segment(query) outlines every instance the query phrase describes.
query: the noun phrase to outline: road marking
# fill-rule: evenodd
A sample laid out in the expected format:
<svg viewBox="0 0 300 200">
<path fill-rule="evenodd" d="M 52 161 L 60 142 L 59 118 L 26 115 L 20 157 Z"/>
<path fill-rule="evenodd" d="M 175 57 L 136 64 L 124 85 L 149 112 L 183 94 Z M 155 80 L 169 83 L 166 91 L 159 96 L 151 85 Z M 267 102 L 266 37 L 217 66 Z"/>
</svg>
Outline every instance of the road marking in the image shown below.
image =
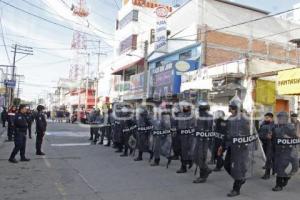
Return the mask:
<svg viewBox="0 0 300 200">
<path fill-rule="evenodd" d="M 90 134 L 87 132 L 79 132 L 63 131 L 58 131 L 56 132 L 46 132 L 46 135 L 51 136 L 57 136 L 72 137 L 86 137 Z"/>
<path fill-rule="evenodd" d="M 66 143 L 64 144 L 51 144 L 51 146 L 58 147 L 63 147 L 78 146 L 88 146 L 92 144 L 90 143 Z"/>
</svg>

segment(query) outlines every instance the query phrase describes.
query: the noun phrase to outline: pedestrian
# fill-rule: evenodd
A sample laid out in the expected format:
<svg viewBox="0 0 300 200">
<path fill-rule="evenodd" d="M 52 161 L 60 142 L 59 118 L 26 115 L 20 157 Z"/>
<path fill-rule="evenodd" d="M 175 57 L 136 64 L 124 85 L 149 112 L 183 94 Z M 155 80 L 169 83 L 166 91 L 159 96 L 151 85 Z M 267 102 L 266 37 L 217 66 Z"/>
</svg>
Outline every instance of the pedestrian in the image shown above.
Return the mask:
<svg viewBox="0 0 300 200">
<path fill-rule="evenodd" d="M 28 125 L 28 133 L 29 139 L 32 139 L 32 124 L 34 120 L 34 117 L 32 111 L 29 109 L 27 109 L 26 117 Z"/>
<path fill-rule="evenodd" d="M 44 155 L 46 154 L 42 151 L 42 147 L 43 139 L 44 138 L 47 126 L 47 123 L 45 115 L 43 112 L 43 111 L 45 108 L 44 106 L 40 105 L 38 105 L 37 108 L 37 113 L 35 117 L 36 125 L 36 155 Z"/>
<path fill-rule="evenodd" d="M 298 172 L 299 166 L 298 154 L 297 145 L 299 145 L 299 137 L 297 136 L 295 126 L 289 123 L 288 122 L 288 114 L 285 112 L 280 112 L 277 116 L 278 123 L 273 130 L 273 138 L 275 147 L 274 150 L 274 167 L 276 175 L 276 186 L 271 190 L 275 191 L 273 192 L 282 191 L 285 186 L 286 187 L 290 178 Z M 291 165 L 291 170 L 287 171 L 290 165 Z"/>
<path fill-rule="evenodd" d="M 264 168 L 265 170 L 265 174 L 261 178 L 266 180 L 270 178 L 271 169 L 273 169 L 273 149 L 272 132 L 274 127 L 273 114 L 271 113 L 266 113 L 264 116 L 264 120 L 260 127 L 258 131 L 259 137 L 262 143 L 263 149 L 266 159 L 266 160 Z"/>
<path fill-rule="evenodd" d="M 210 107 L 207 101 L 200 101 L 199 103 L 198 101 L 199 114 L 196 120 L 195 127 L 196 125 L 195 129 L 194 140 L 195 148 L 193 151 L 193 159 L 199 169 L 200 175 L 197 179 L 192 182 L 194 183 L 205 183 L 208 177 L 211 173 L 212 171 L 208 166 L 208 151 L 214 140 L 213 129 L 213 117 L 212 115 L 208 113 L 210 108 Z"/>
<path fill-rule="evenodd" d="M 178 169 L 176 173 L 186 173 L 187 171 L 187 166 L 188 164 L 190 169 L 192 166 L 192 146 L 195 123 L 194 117 L 192 111 L 191 104 L 190 104 L 186 101 L 181 101 L 180 103 L 179 101 L 180 111 L 177 118 L 178 122 L 177 129 L 179 136 L 180 141 L 179 143 L 181 146 L 180 159 L 181 157 L 181 166 L 179 170 Z"/>
<path fill-rule="evenodd" d="M 216 164 L 215 168 L 212 170 L 215 172 L 220 172 L 224 165 L 224 157 L 223 159 L 224 149 L 222 152 L 218 152 L 218 149 L 223 146 L 223 142 L 225 137 L 226 138 L 226 125 L 225 115 L 224 111 L 220 110 L 219 110 L 214 113 L 215 117 L 214 122 L 215 141 L 214 148 L 214 152 L 213 152 L 215 156 Z"/>
<path fill-rule="evenodd" d="M 15 145 L 13 150 L 10 156 L 9 161 L 9 162 L 14 163 L 18 163 L 18 162 L 15 158 L 16 154 L 20 151 L 20 155 L 21 159 L 20 161 L 26 162 L 31 160 L 25 157 L 26 145 L 26 139 L 28 124 L 27 125 L 26 115 L 27 109 L 25 105 L 21 104 L 19 107 L 18 113 L 15 115 L 14 122 L 15 131 L 14 134 L 14 143 Z"/>
<path fill-rule="evenodd" d="M 3 107 L 3 112 L 2 110 L 1 115 L 2 127 L 5 128 L 6 126 L 7 116 L 8 118 L 7 114 L 8 114 L 6 109 L 7 108 Z"/>
<path fill-rule="evenodd" d="M 220 147 L 219 150 L 219 156 L 223 149 L 224 148 L 227 150 L 224 163 L 224 167 L 227 172 L 234 180 L 233 188 L 230 193 L 227 194 L 228 197 L 234 197 L 240 195 L 240 190 L 242 186 L 246 181 L 246 173 L 248 169 L 250 150 L 253 150 L 254 142 L 257 138 L 251 135 L 250 122 L 249 118 L 245 114 L 241 112 L 242 108 L 242 103 L 240 99 L 236 96 L 229 104 L 229 111 L 231 115 L 227 120 L 227 135 L 225 144 L 225 147 Z"/>
<path fill-rule="evenodd" d="M 7 115 L 8 127 L 7 131 L 8 141 L 13 141 L 14 129 L 14 123 L 16 112 L 16 106 L 12 106 L 9 110 L 8 114 Z"/>
</svg>

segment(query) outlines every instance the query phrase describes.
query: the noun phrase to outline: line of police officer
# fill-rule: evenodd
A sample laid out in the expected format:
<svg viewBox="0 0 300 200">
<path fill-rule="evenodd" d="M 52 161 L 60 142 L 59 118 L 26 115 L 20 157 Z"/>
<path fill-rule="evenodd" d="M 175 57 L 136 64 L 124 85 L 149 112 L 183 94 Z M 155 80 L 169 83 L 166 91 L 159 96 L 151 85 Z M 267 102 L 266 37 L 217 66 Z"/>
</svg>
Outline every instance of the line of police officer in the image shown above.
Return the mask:
<svg viewBox="0 0 300 200">
<path fill-rule="evenodd" d="M 14 147 L 12 152 L 9 158 L 9 162 L 14 163 L 18 163 L 15 157 L 20 151 L 20 161 L 26 162 L 31 160 L 25 157 L 26 147 L 27 131 L 29 131 L 29 138 L 31 138 L 31 126 L 29 130 L 29 127 L 35 118 L 36 124 L 36 155 L 46 155 L 42 151 L 42 146 L 43 138 L 45 134 L 47 125 L 46 119 L 44 113 L 43 115 L 44 106 L 40 105 L 37 106 L 37 112 L 34 116 L 28 115 L 28 108 L 23 104 L 19 106 L 19 107 L 17 112 L 13 112 L 10 116 L 9 122 L 10 121 L 8 128 L 8 141 L 14 139 Z"/>
<path fill-rule="evenodd" d="M 242 103 L 237 97 L 229 102 L 229 109 L 231 116 L 226 120 L 224 119 L 225 115 L 223 111 L 216 112 L 215 117 L 209 114 L 209 104 L 205 101 L 198 102 L 196 112 L 193 112 L 192 105 L 185 101 L 180 102 L 178 107 L 172 108 L 166 105 L 161 105 L 152 109 L 141 106 L 132 113 L 129 105 L 116 104 L 113 111 L 109 113 L 107 122 L 97 127 L 111 127 L 102 132 L 102 137 L 106 137 L 113 141 L 116 152 L 122 153 L 121 156 L 127 156 L 137 150 L 138 154 L 134 161 L 141 161 L 145 152 L 150 154 L 150 161 L 153 160 L 151 166 L 158 166 L 160 163 L 161 156 L 166 157 L 169 165 L 171 161 L 180 158 L 181 166 L 177 173 L 185 173 L 194 163 L 199 171 L 199 177 L 192 183 L 205 183 L 212 171 L 218 172 L 224 167 L 227 172 L 234 180 L 232 191 L 227 195 L 230 197 L 238 196 L 242 186 L 251 172 L 251 168 L 254 162 L 254 153 L 257 148 L 258 138 L 259 137 L 247 114 L 242 111 Z M 289 179 L 297 172 L 299 167 L 297 150 L 300 140 L 295 131 L 295 127 L 288 123 L 288 115 L 283 112 L 278 114 L 278 124 L 268 128 L 264 137 L 269 138 L 268 134 L 272 133 L 272 148 L 264 143 L 264 148 L 267 153 L 267 158 L 265 178 L 268 178 L 270 168 L 272 167 L 277 176 L 276 181 L 276 185 L 272 191 L 281 191 L 287 184 Z M 213 170 L 209 168 L 209 157 L 212 157 L 211 161 L 216 161 L 216 165 Z M 290 163 L 293 166 L 291 172 L 286 172 Z M 225 159 L 222 157 L 226 151 Z M 269 154 L 275 155 L 270 158 Z M 263 132 L 263 127 L 259 132 Z M 104 141 L 101 139 L 100 144 Z"/>
</svg>

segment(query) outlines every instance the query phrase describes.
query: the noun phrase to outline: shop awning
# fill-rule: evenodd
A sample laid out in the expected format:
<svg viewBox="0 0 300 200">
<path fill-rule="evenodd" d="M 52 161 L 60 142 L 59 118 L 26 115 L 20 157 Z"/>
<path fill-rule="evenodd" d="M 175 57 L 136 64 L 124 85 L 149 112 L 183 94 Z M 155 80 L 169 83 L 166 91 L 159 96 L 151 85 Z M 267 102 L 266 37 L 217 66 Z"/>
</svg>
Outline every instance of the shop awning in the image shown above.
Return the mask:
<svg viewBox="0 0 300 200">
<path fill-rule="evenodd" d="M 300 93 L 300 68 L 296 68 L 296 69 L 287 70 L 279 72 L 278 71 L 277 84 L 277 90 L 279 95 L 299 95 Z"/>
<path fill-rule="evenodd" d="M 205 79 L 201 80 L 197 80 L 189 82 L 182 83 L 181 86 L 180 91 L 183 92 L 189 90 L 212 90 L 213 85 L 212 84 L 212 79 Z"/>
<path fill-rule="evenodd" d="M 111 73 L 114 75 L 121 75 L 124 69 L 125 70 L 129 68 L 138 64 L 143 64 L 144 62 L 144 58 L 140 58 L 132 62 L 121 67 L 119 67 Z"/>
</svg>

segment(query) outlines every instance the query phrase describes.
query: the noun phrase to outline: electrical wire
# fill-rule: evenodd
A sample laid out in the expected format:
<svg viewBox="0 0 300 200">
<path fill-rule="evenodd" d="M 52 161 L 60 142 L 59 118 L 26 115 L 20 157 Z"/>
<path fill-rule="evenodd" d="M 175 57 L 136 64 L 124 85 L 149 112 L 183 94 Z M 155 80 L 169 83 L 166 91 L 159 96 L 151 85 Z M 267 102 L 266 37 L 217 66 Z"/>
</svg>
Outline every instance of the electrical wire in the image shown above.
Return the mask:
<svg viewBox="0 0 300 200">
<path fill-rule="evenodd" d="M 1 27 L 1 34 L 3 43 L 7 58 L 9 64 L 11 65 L 11 62 L 7 48 L 7 47 L 4 35 L 4 27 L 2 21 L 2 8 L 1 11 L 0 21 Z"/>
<path fill-rule="evenodd" d="M 6 5 L 19 11 L 27 14 L 34 17 L 46 22 L 72 31 L 76 31 L 90 36 L 93 37 L 109 40 L 115 41 L 114 39 L 110 38 L 108 38 L 93 34 L 78 30 L 75 29 L 67 26 L 50 20 L 45 18 L 32 13 L 27 11 L 23 9 L 6 2 L 7 1 L 0 0 L 0 2 L 1 2 Z"/>
</svg>

